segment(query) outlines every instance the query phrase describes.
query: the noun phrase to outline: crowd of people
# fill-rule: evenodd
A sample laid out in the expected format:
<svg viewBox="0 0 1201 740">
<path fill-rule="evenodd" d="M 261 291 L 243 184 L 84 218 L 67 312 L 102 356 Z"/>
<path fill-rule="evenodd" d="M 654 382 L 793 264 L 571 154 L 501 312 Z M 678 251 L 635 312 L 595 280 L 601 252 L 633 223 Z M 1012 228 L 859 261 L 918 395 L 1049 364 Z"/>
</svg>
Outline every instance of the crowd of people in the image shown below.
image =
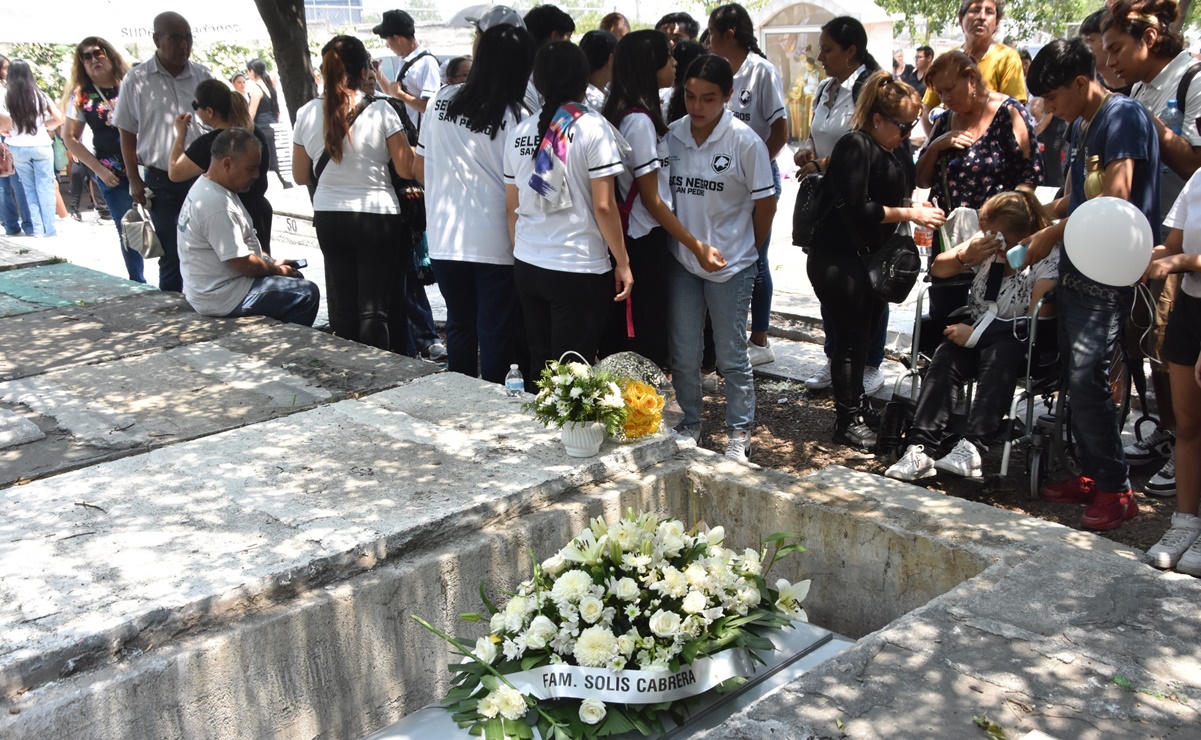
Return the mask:
<svg viewBox="0 0 1201 740">
<path fill-rule="evenodd" d="M 473 54 L 443 64 L 418 41 L 412 16 L 391 9 L 373 31 L 401 61 L 398 74 L 388 76 L 356 36 L 335 36 L 320 51 L 321 96 L 296 110 L 290 179 L 309 188 L 326 278 L 322 289 L 301 276 L 302 263 L 271 256 L 267 172 L 280 169 L 271 127 L 279 121 L 282 101 L 262 59 L 226 84 L 191 59 L 192 29 L 177 12 L 154 19 L 155 55 L 130 68 L 109 42 L 92 36 L 78 44 L 62 106 L 37 89 L 27 61 L 0 60 L 8 88 L 0 104 L 0 128 L 16 164 L 16 177 L 0 180 L 0 214 L 10 235 L 23 226 L 9 216 L 18 186 L 35 234 L 52 235 L 54 207 L 48 131 L 62 125 L 68 150 L 91 172 L 115 220 L 136 204 L 147 205 L 162 246 L 160 288 L 182 292 L 198 312 L 217 316 L 266 315 L 311 326 L 323 290 L 335 335 L 409 355 L 432 340 L 411 335 L 409 316 L 429 311 L 421 282 L 434 278 L 445 300 L 448 369 L 500 384 L 515 363 L 530 386 L 545 363 L 572 351 L 589 360 L 631 349 L 669 371 L 684 418 L 673 433 L 699 441 L 704 395 L 725 379 L 727 456 L 748 461 L 756 418 L 752 366 L 774 360 L 768 337 L 773 288 L 767 255 L 782 181 L 777 160 L 789 136 L 781 74 L 760 50 L 751 15 L 734 2 L 713 9 L 705 27 L 687 13 L 673 12 L 645 31 L 613 12 L 579 38 L 572 16 L 549 4 L 524 13 L 494 4 L 476 18 Z M 1017 323 L 1053 319 L 1081 475 L 1042 488 L 1045 500 L 1085 505 L 1082 527 L 1113 530 L 1139 513 L 1128 466 L 1162 464 L 1143 493 L 1178 498 L 1170 529 L 1149 554 L 1152 564 L 1201 576 L 1201 393 L 1201 236 L 1201 183 L 1201 85 L 1190 84 L 1200 68 L 1173 27 L 1179 11 L 1175 0 L 1113 0 L 1082 23 L 1079 38 L 1054 40 L 1032 57 L 996 40 L 1005 0 L 963 0 L 957 14 L 965 43 L 938 55 L 928 46 L 882 70 L 859 20 L 842 15 L 821 26 L 818 60 L 825 75 L 814 96 L 811 124 L 795 152 L 796 177 L 822 175 L 806 272 L 821 303 L 827 362 L 805 385 L 833 389 L 836 443 L 871 450 L 878 440 L 868 396 L 880 386 L 888 303 L 874 289 L 864 257 L 921 231 L 932 232 L 930 324 L 938 336 L 901 459 L 886 474 L 909 481 L 944 473 L 978 478 L 1028 353 Z M 1059 247 L 1075 209 L 1098 194 L 1129 200 L 1148 215 L 1158 246 L 1144 279 L 1154 292 L 1155 308 L 1128 330 L 1135 289 L 1089 279 Z M 1107 373 L 1115 345 L 1123 341 L 1134 362 L 1150 359 L 1160 411 L 1159 430 L 1124 448 Z M 952 435 L 949 420 L 969 377 L 978 385 L 965 431 Z M 131 280 L 142 280 L 142 259 L 119 239 Z M 1042 204 L 1032 193 L 1041 184 L 1060 188 L 1056 199 Z M 1015 266 L 1005 255 L 1014 244 L 1027 245 L 1025 261 Z M 1037 317 L 1031 313 L 1053 287 L 1056 300 Z"/>
</svg>

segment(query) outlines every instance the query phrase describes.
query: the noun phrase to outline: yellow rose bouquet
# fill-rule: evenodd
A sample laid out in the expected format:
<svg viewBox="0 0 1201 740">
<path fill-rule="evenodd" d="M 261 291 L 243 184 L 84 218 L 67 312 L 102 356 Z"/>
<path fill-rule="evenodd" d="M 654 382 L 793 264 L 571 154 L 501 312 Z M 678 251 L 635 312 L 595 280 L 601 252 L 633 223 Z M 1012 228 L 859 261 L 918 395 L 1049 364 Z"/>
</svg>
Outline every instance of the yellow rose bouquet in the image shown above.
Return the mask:
<svg viewBox="0 0 1201 740">
<path fill-rule="evenodd" d="M 662 415 L 665 399 L 652 385 L 636 380 L 625 380 L 622 386 L 622 395 L 626 408 L 626 419 L 622 429 L 622 437 L 627 440 L 634 440 L 660 432 L 662 424 Z"/>
</svg>

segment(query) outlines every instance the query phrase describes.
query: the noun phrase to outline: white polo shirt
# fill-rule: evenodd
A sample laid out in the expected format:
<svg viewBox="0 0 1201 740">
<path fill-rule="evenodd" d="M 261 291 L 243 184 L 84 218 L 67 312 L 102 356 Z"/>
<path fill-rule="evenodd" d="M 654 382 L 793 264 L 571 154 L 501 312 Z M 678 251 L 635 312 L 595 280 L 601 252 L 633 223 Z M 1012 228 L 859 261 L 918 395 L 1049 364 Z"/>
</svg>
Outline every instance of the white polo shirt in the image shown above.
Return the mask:
<svg viewBox="0 0 1201 740">
<path fill-rule="evenodd" d="M 503 162 L 507 138 L 520 121 L 507 110 L 495 137 L 469 130 L 465 119 L 447 117 L 447 107 L 463 86 L 455 85 L 441 89 L 429 103 L 423 133 L 417 147 L 417 155 L 424 157 L 427 219 L 427 234 L 430 256 L 435 259 L 503 265 L 513 265 L 513 247 L 508 235 Z"/>
<path fill-rule="evenodd" d="M 585 101 L 587 106 L 599 113 L 603 110 L 607 97 L 606 91 L 601 89 L 590 83 L 589 82 L 585 94 Z"/>
<path fill-rule="evenodd" d="M 227 264 L 228 260 L 254 255 L 269 261 L 271 257 L 264 257 L 249 215 L 237 194 L 202 175 L 193 184 L 181 209 L 178 222 L 180 267 L 186 299 L 198 313 L 208 316 L 225 316 L 238 307 L 253 285 L 254 278 L 241 273 Z"/>
<path fill-rule="evenodd" d="M 766 59 L 751 51 L 733 77 L 733 91 L 727 107 L 741 121 L 749 126 L 764 142 L 768 138 L 772 124 L 785 116 L 785 103 L 779 71 Z"/>
<path fill-rule="evenodd" d="M 629 192 L 635 178 L 657 170 L 658 193 L 669 209 L 673 202 L 670 183 L 670 166 L 667 136 L 659 137 L 649 116 L 642 113 L 628 113 L 621 121 L 620 132 L 632 149 L 630 167 L 617 176 L 619 197 L 624 199 Z M 630 212 L 628 236 L 633 239 L 641 238 L 660 225 L 649 213 L 643 204 L 640 197 L 636 196 Z"/>
<path fill-rule="evenodd" d="M 1167 109 L 1167 100 L 1177 98 L 1179 82 L 1189 67 L 1196 61 L 1187 50 L 1183 50 L 1165 66 L 1150 83 L 1135 83 L 1130 96 L 1141 102 L 1155 116 L 1162 119 Z M 1197 130 L 1196 122 L 1201 116 L 1201 73 L 1190 83 L 1185 101 L 1177 101 L 1179 109 L 1183 112 L 1182 136 L 1194 147 L 1201 146 L 1201 133 Z M 1184 188 L 1185 181 L 1165 164 L 1160 163 L 1161 213 L 1166 213 Z"/>
<path fill-rule="evenodd" d="M 835 145 L 842 135 L 851 129 L 851 122 L 854 112 L 853 86 L 866 71 L 866 67 L 861 65 L 845 82 L 841 83 L 835 94 L 833 107 L 828 106 L 826 100 L 831 86 L 835 82 L 834 78 L 827 78 L 820 83 L 813 104 L 813 115 L 810 139 L 813 150 L 818 158 L 829 157 Z"/>
<path fill-rule="evenodd" d="M 1183 230 L 1183 252 L 1187 254 L 1201 254 L 1201 178 L 1201 170 L 1198 170 L 1188 181 L 1164 220 L 1164 227 Z M 1201 298 L 1201 273 L 1189 272 L 1184 274 L 1181 286 L 1185 293 L 1195 298 Z"/>
<path fill-rule="evenodd" d="M 182 113 L 192 113 L 191 104 L 195 98 L 195 90 L 200 82 L 213 78 L 211 72 L 202 65 L 189 61 L 179 75 L 172 77 L 160 64 L 156 55 L 128 71 L 122 83 L 114 118 L 115 127 L 138 135 L 137 150 L 138 163 L 166 171 L 168 167 L 170 155 L 176 136 L 174 126 L 176 117 Z M 185 147 L 208 130 L 194 114 L 185 141 Z"/>
<path fill-rule="evenodd" d="M 685 116 L 671 125 L 668 137 L 675 210 L 680 221 L 697 239 L 720 250 L 728 265 L 715 273 L 706 272 L 691 252 L 677 242 L 673 246 L 676 258 L 689 271 L 707 280 L 723 283 L 758 260 L 752 217 L 755 200 L 774 196 L 774 181 L 765 143 L 753 130 L 726 111 L 704 144 L 698 147 L 692 135 L 690 116 Z"/>
<path fill-rule="evenodd" d="M 440 68 L 437 59 L 423 46 L 419 45 L 414 51 L 401 59 L 401 69 L 409 60 L 418 59 L 408 70 L 400 82 L 405 92 L 420 99 L 432 99 L 442 85 Z M 415 126 L 421 129 L 424 115 L 414 108 L 406 104 L 406 108 L 410 118 Z M 417 59 L 422 53 L 426 55 Z"/>
<path fill-rule="evenodd" d="M 344 139 L 342 161 L 337 163 L 331 158 L 319 178 L 312 204 L 314 211 L 349 211 L 382 214 L 399 214 L 399 204 L 386 167 L 392 167 L 386 139 L 403 131 L 400 117 L 387 101 L 377 100 L 365 108 L 352 125 L 353 138 Z M 325 151 L 323 98 L 317 98 L 305 104 L 297 113 L 292 142 L 303 147 L 312 161 L 314 171 Z M 356 93 L 356 105 L 362 95 Z"/>
<path fill-rule="evenodd" d="M 531 116 L 515 127 L 507 139 L 504 160 L 504 182 L 517 187 L 519 195 L 514 253 L 517 260 L 546 269 L 574 273 L 603 274 L 612 270 L 608 248 L 595 219 L 590 180 L 618 175 L 624 168 L 618 144 L 607 121 L 598 113 L 589 111 L 575 121 L 569 131 L 566 181 L 572 204 L 569 208 L 547 212 L 543 210 L 541 200 L 528 183 L 534 171 L 534 155 L 540 143 L 537 116 Z"/>
</svg>

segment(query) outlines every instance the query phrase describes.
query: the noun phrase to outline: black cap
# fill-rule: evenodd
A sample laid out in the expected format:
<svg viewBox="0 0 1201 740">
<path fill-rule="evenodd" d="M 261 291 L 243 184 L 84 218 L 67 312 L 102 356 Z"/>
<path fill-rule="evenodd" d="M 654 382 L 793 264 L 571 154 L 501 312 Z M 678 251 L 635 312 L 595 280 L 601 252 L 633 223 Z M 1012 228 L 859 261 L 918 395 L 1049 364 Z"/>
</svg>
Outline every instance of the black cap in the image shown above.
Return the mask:
<svg viewBox="0 0 1201 740">
<path fill-rule="evenodd" d="M 415 38 L 415 24 L 413 19 L 405 10 L 387 10 L 383 14 L 381 23 L 372 28 L 373 33 L 381 37 L 396 35 L 411 38 Z"/>
</svg>

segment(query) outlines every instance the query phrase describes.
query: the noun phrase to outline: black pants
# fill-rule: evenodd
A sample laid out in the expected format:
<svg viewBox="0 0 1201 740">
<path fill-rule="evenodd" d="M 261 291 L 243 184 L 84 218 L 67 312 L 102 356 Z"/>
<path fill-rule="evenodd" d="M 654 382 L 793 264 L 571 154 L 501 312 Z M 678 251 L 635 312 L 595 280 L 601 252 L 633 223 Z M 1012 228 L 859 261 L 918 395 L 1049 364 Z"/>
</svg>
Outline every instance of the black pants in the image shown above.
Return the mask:
<svg viewBox="0 0 1201 740">
<path fill-rule="evenodd" d="M 641 238 L 627 240 L 626 246 L 635 283 L 630 299 L 616 303 L 612 303 L 601 347 L 602 357 L 624 351 L 633 351 L 649 359 L 662 368 L 668 367 L 668 265 L 675 260 L 669 251 L 671 239 L 664 229 L 657 227 Z M 628 336 L 632 317 L 633 336 Z"/>
<path fill-rule="evenodd" d="M 961 391 L 964 384 L 973 377 L 978 379 L 971 409 L 963 437 L 983 450 L 995 439 L 1005 413 L 1012 399 L 1017 378 L 1025 368 L 1026 344 L 1015 338 L 997 342 L 983 349 L 961 347 L 948 340 L 943 342 L 936 351 L 923 381 L 914 419 L 907 437 L 908 444 L 925 446 L 929 451 L 943 448 L 948 423 L 955 408 L 961 400 Z"/>
<path fill-rule="evenodd" d="M 314 214 L 314 225 L 324 260 L 326 279 L 326 294 L 331 326 L 337 336 L 387 350 L 397 339 L 390 337 L 388 315 L 394 291 L 403 290 L 397 279 L 401 261 L 408 259 L 409 241 L 401 241 L 402 229 L 401 216 L 394 214 L 319 211 Z M 405 331 L 403 322 L 399 322 L 392 330 Z"/>
<path fill-rule="evenodd" d="M 273 207 L 265 196 L 247 197 L 244 193 L 241 200 L 251 218 L 252 226 L 264 252 L 270 254 L 271 231 L 273 220 Z"/>
<path fill-rule="evenodd" d="M 177 226 L 182 206 L 195 179 L 180 183 L 172 182 L 165 171 L 147 167 L 145 186 L 155 194 L 153 198 L 149 199 L 150 217 L 164 253 L 159 259 L 159 290 L 178 292 L 183 292 L 183 282 L 180 270 L 178 250 L 178 231 Z"/>
<path fill-rule="evenodd" d="M 859 257 L 846 248 L 813 248 L 807 258 L 807 273 L 823 309 L 832 320 L 838 340 L 830 357 L 832 381 L 836 412 L 836 429 L 843 430 L 853 421 L 863 402 L 863 374 L 870 342 L 882 319 L 886 304 L 871 293 L 867 273 Z"/>
<path fill-rule="evenodd" d="M 517 260 L 514 266 L 514 278 L 521 305 L 531 357 L 531 369 L 535 379 L 548 360 L 558 360 L 565 352 L 574 351 L 590 363 L 595 359 L 615 290 L 613 271 L 602 274 L 571 273 L 545 269 Z"/>
</svg>

